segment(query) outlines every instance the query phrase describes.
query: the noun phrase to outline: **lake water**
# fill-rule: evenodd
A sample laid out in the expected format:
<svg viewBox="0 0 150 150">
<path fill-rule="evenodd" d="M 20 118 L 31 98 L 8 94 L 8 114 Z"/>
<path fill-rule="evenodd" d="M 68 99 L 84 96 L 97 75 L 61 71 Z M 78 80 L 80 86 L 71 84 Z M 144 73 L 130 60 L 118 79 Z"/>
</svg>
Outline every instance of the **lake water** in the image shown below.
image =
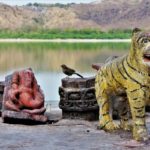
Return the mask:
<svg viewBox="0 0 150 150">
<path fill-rule="evenodd" d="M 83 75 L 83 76 L 88 77 L 95 75 L 96 71 L 91 68 L 91 63 L 102 63 L 110 56 L 116 55 L 120 56 L 128 52 L 130 45 L 129 43 L 46 43 L 0 43 L 0 80 L 3 81 L 5 80 L 5 76 L 11 74 L 13 71 L 18 70 L 25 68 L 31 67 L 32 68 L 39 83 L 44 92 L 46 101 L 49 101 L 49 103 L 54 103 L 59 101 L 58 88 L 61 84 L 61 79 L 66 77 L 62 72 L 60 66 L 62 64 L 67 64 L 68 66 L 73 68 Z"/>
</svg>

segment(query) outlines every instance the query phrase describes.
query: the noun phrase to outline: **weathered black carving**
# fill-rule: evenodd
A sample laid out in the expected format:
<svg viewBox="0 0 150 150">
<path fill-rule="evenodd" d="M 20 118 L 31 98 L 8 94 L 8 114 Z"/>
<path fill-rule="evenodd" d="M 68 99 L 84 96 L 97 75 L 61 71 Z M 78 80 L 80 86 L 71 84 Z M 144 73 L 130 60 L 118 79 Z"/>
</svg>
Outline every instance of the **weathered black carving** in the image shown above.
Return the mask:
<svg viewBox="0 0 150 150">
<path fill-rule="evenodd" d="M 94 120 L 98 119 L 98 112 L 99 110 L 97 102 L 95 96 L 95 90 L 94 86 L 95 80 L 94 76 L 89 78 L 66 78 L 62 79 L 62 86 L 60 87 L 59 88 L 60 101 L 59 106 L 62 110 L 63 114 L 63 118 L 78 119 Z"/>
</svg>

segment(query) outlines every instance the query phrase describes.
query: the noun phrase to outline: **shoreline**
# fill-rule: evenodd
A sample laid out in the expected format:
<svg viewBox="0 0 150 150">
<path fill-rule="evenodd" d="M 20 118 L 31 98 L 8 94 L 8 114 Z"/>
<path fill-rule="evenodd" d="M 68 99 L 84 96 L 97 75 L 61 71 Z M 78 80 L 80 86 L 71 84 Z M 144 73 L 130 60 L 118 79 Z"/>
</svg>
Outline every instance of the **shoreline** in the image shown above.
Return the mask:
<svg viewBox="0 0 150 150">
<path fill-rule="evenodd" d="M 0 39 L 0 43 L 18 43 L 16 42 L 21 43 L 21 42 L 23 43 L 34 42 L 32 43 L 43 42 L 58 43 L 117 43 L 115 42 L 123 43 L 127 43 L 131 42 L 131 39 Z"/>
</svg>

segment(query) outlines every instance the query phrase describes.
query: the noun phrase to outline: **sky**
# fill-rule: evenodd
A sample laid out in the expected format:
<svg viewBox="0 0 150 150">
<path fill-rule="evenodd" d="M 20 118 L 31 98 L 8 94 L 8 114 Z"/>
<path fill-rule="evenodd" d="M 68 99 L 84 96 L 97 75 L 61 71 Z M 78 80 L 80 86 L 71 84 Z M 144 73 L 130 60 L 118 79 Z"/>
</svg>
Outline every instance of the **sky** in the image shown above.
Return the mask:
<svg viewBox="0 0 150 150">
<path fill-rule="evenodd" d="M 69 3 L 88 3 L 96 0 L 0 0 L 0 3 L 3 3 L 11 5 L 24 5 L 28 3 L 36 3 L 34 2 L 41 3 L 53 3 L 51 4 L 56 3 L 64 3 L 62 4 Z"/>
</svg>

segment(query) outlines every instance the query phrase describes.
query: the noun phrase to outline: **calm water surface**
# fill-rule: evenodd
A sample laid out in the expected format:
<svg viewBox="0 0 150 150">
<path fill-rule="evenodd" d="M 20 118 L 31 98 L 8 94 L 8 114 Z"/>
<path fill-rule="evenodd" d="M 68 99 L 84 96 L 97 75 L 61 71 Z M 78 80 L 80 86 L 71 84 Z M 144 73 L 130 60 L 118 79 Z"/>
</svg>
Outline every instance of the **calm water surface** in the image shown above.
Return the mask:
<svg viewBox="0 0 150 150">
<path fill-rule="evenodd" d="M 29 67 L 31 67 L 33 70 L 37 79 L 43 90 L 45 95 L 45 99 L 51 103 L 59 101 L 58 88 L 61 84 L 61 79 L 66 76 L 61 72 L 60 64 L 66 64 L 71 67 L 75 69 L 80 73 L 86 77 L 94 76 L 97 72 L 91 68 L 91 63 L 100 63 L 104 62 L 107 57 L 115 55 L 123 55 L 128 52 L 130 43 L 0 43 L 0 81 L 4 81 L 6 75 L 10 74 L 14 71 Z"/>
</svg>

